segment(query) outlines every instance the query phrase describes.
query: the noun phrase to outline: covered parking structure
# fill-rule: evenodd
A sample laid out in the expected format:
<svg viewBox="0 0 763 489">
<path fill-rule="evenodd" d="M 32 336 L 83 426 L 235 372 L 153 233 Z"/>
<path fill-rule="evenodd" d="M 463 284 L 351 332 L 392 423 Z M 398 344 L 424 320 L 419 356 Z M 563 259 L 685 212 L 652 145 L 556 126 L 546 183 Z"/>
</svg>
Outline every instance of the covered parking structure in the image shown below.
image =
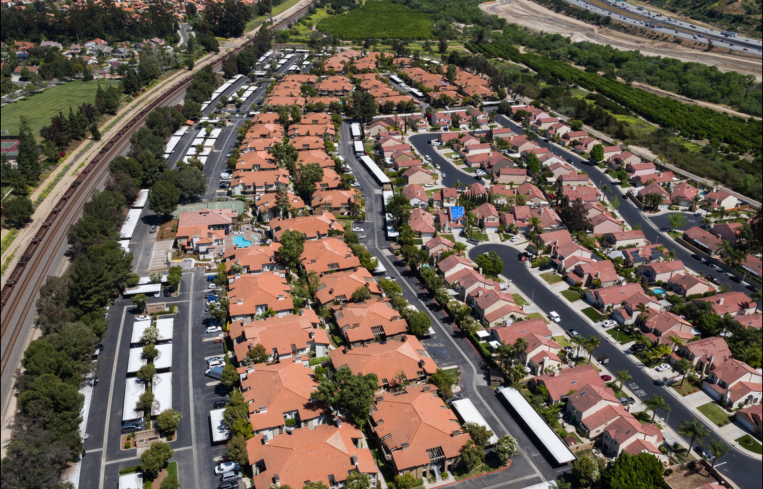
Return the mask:
<svg viewBox="0 0 763 489">
<path fill-rule="evenodd" d="M 516 413 L 535 436 L 558 465 L 566 464 L 576 459 L 575 455 L 571 452 L 564 442 L 559 437 L 549 426 L 546 422 L 533 408 L 520 392 L 513 388 L 509 387 L 503 387 L 498 389 L 500 393 L 509 405 Z"/>
<path fill-rule="evenodd" d="M 451 403 L 460 419 L 465 423 L 473 423 L 484 427 L 488 430 L 494 433 L 494 432 L 477 409 L 471 400 L 467 398 L 456 400 Z M 498 437 L 494 434 L 488 439 L 488 446 L 495 445 L 498 441 Z"/>
</svg>

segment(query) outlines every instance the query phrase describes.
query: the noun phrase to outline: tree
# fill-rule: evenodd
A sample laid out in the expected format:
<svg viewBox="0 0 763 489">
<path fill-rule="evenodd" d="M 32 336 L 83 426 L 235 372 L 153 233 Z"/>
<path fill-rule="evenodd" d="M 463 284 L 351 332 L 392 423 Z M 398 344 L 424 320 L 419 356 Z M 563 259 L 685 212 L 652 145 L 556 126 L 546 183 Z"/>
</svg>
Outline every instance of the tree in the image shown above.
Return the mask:
<svg viewBox="0 0 763 489">
<path fill-rule="evenodd" d="M 239 380 L 238 372 L 234 365 L 229 363 L 224 368 L 221 376 L 220 383 L 224 386 L 229 390 L 233 388 L 233 387 Z"/>
<path fill-rule="evenodd" d="M 164 434 L 171 434 L 176 431 L 182 418 L 182 414 L 178 411 L 173 409 L 167 409 L 162 411 L 157 418 L 156 423 L 157 428 Z"/>
<path fill-rule="evenodd" d="M 471 422 L 467 422 L 463 428 L 464 432 L 468 433 L 471 437 L 474 442 L 478 447 L 485 448 L 488 444 L 490 438 L 495 434 L 490 430 L 488 430 L 485 426 L 475 423 Z"/>
<path fill-rule="evenodd" d="M 144 478 L 148 480 L 153 480 L 166 465 L 168 460 L 171 458 L 174 452 L 168 443 L 162 442 L 154 442 L 141 456 L 141 468 Z"/>
<path fill-rule="evenodd" d="M 144 345 L 142 351 L 142 355 L 146 360 L 151 361 L 158 356 L 158 350 L 154 344 L 149 343 L 149 344 Z"/>
<path fill-rule="evenodd" d="M 664 487 L 664 468 L 661 461 L 653 455 L 648 453 L 643 453 L 633 456 L 625 452 L 620 455 L 604 473 L 603 478 L 611 489 L 651 489 Z"/>
<path fill-rule="evenodd" d="M 248 454 L 246 438 L 241 435 L 236 435 L 228 442 L 226 446 L 230 460 L 235 461 L 241 467 L 248 465 Z"/>
<path fill-rule="evenodd" d="M 259 342 L 254 348 L 250 348 L 245 356 L 252 361 L 252 364 L 264 363 L 268 361 L 269 355 L 264 346 Z"/>
<path fill-rule="evenodd" d="M 180 196 L 184 199 L 201 196 L 206 192 L 207 182 L 206 176 L 197 167 L 187 167 L 178 172 L 177 186 L 180 192 Z"/>
<path fill-rule="evenodd" d="M 367 286 L 361 286 L 356 289 L 352 294 L 351 299 L 354 302 L 363 302 L 369 300 L 372 296 L 370 291 Z"/>
<path fill-rule="evenodd" d="M 223 416 L 223 423 L 230 429 L 234 436 L 240 435 L 247 439 L 253 436 L 251 425 L 248 417 L 249 415 L 248 406 L 241 392 L 235 391 L 231 394 L 229 402 L 225 409 Z"/>
<path fill-rule="evenodd" d="M 149 382 L 153 379 L 156 374 L 156 369 L 152 363 L 148 363 L 140 368 L 137 373 L 137 377 L 141 380 L 145 382 Z"/>
<path fill-rule="evenodd" d="M 578 487 L 590 487 L 599 481 L 601 477 L 602 468 L 599 462 L 591 456 L 584 456 L 577 459 L 573 462 L 572 475 L 576 482 Z"/>
<path fill-rule="evenodd" d="M 504 272 L 504 263 L 498 254 L 493 251 L 489 251 L 478 256 L 475 262 L 481 268 L 483 273 L 488 277 L 495 277 Z"/>
<path fill-rule="evenodd" d="M 136 404 L 136 409 L 141 411 L 150 412 L 152 408 L 154 399 L 154 395 L 151 391 L 147 391 L 142 393 L 139 398 Z"/>
<path fill-rule="evenodd" d="M 321 379 L 318 389 L 311 393 L 311 398 L 327 403 L 334 407 L 347 409 L 352 415 L 361 430 L 369 418 L 375 392 L 378 388 L 378 378 L 376 374 L 371 373 L 364 375 L 360 373 L 354 375 L 349 367 L 343 366 L 337 370 L 332 378 L 325 377 Z"/>
<path fill-rule="evenodd" d="M 168 272 L 168 282 L 171 288 L 176 291 L 179 289 L 180 284 L 182 280 L 182 274 L 183 272 L 182 267 L 176 265 L 170 267 Z"/>
<path fill-rule="evenodd" d="M 710 441 L 710 445 L 707 450 L 713 455 L 712 466 L 714 468 L 717 461 L 731 451 L 732 447 L 720 439 L 712 438 Z"/>
<path fill-rule="evenodd" d="M 370 92 L 358 90 L 353 92 L 349 109 L 350 116 L 359 119 L 363 124 L 370 121 L 377 113 L 377 104 Z"/>
<path fill-rule="evenodd" d="M 662 409 L 668 411 L 672 410 L 663 397 L 655 394 L 650 398 L 645 400 L 644 403 L 647 407 L 649 409 L 653 411 L 652 422 L 653 422 L 656 415 L 657 410 Z"/>
<path fill-rule="evenodd" d="M 16 196 L 8 202 L 3 212 L 3 217 L 13 225 L 19 227 L 26 223 L 27 220 L 31 217 L 34 212 L 34 206 L 31 200 L 24 196 Z"/>
<path fill-rule="evenodd" d="M 616 372 L 616 376 L 620 382 L 619 390 L 622 390 L 625 382 L 629 380 L 632 380 L 632 377 L 627 370 L 621 370 L 623 371 L 618 371 Z"/>
<path fill-rule="evenodd" d="M 669 218 L 669 222 L 672 229 L 679 229 L 685 225 L 687 221 L 687 219 L 685 215 L 681 213 L 672 213 Z"/>
<path fill-rule="evenodd" d="M 526 164 L 527 170 L 531 172 L 536 175 L 540 175 L 541 169 L 541 165 L 540 161 L 538 157 L 535 153 L 528 153 L 526 160 Z"/>
<path fill-rule="evenodd" d="M 690 454 L 695 441 L 699 439 L 700 445 L 705 437 L 709 436 L 712 432 L 696 419 L 689 420 L 685 420 L 680 423 L 677 432 L 681 435 L 690 439 L 690 444 L 688 452 Z"/>
<path fill-rule="evenodd" d="M 99 141 L 101 138 L 101 134 L 97 125 L 95 122 L 91 124 L 89 129 L 94 140 Z"/>
<path fill-rule="evenodd" d="M 169 182 L 160 180 L 153 185 L 149 192 L 148 201 L 150 209 L 159 214 L 168 215 L 176 210 L 181 194 L 179 189 Z"/>
<path fill-rule="evenodd" d="M 570 120 L 570 126 L 573 131 L 579 131 L 582 129 L 583 125 L 583 121 L 579 120 Z"/>
<path fill-rule="evenodd" d="M 427 313 L 422 311 L 417 311 L 411 313 L 408 317 L 409 331 L 410 329 L 411 333 L 417 336 L 425 335 L 431 325 L 431 319 Z"/>
<path fill-rule="evenodd" d="M 508 461 L 519 453 L 519 448 L 516 439 L 509 435 L 500 438 L 496 444 L 495 451 L 503 465 L 506 465 Z"/>
<path fill-rule="evenodd" d="M 398 489 L 411 489 L 417 485 L 417 481 L 415 477 L 409 473 L 401 475 L 396 475 L 394 479 L 394 486 Z"/>
<path fill-rule="evenodd" d="M 438 49 L 439 53 L 444 54 L 447 52 L 448 46 L 447 38 L 443 35 L 442 37 L 441 35 L 438 41 Z"/>
<path fill-rule="evenodd" d="M 16 159 L 19 172 L 23 175 L 27 184 L 31 185 L 39 180 L 42 170 L 39 160 L 38 146 L 29 124 L 25 116 L 20 116 L 19 141 L 19 151 Z"/>
<path fill-rule="evenodd" d="M 180 485 L 178 479 L 173 475 L 169 475 L 160 483 L 160 489 L 179 489 Z"/>
<path fill-rule="evenodd" d="M 313 481 L 307 482 L 304 484 L 303 489 L 328 489 L 328 487 L 320 480 L 316 480 L 318 481 Z"/>
<path fill-rule="evenodd" d="M 601 144 L 596 144 L 592 149 L 590 153 L 590 158 L 598 163 L 604 160 L 604 156 L 603 145 Z"/>
<path fill-rule="evenodd" d="M 585 341 L 585 345 L 589 353 L 589 364 L 591 363 L 592 353 L 594 349 L 599 347 L 601 342 L 601 337 L 597 336 L 589 336 Z"/>
<path fill-rule="evenodd" d="M 568 226 L 570 232 L 573 233 L 579 231 L 588 231 L 590 224 L 584 204 L 581 199 L 577 199 L 568 206 L 563 208 L 560 213 L 560 216 Z"/>
<path fill-rule="evenodd" d="M 300 261 L 300 256 L 304 250 L 304 245 L 305 237 L 301 232 L 289 230 L 286 230 L 279 239 L 281 246 L 278 252 L 279 257 L 285 262 L 287 266 L 294 269 L 298 268 Z"/>
<path fill-rule="evenodd" d="M 345 489 L 370 489 L 371 485 L 371 480 L 369 475 L 355 471 L 352 471 L 348 476 L 345 481 Z"/>
<path fill-rule="evenodd" d="M 144 330 L 143 334 L 141 336 L 141 342 L 145 344 L 151 344 L 151 345 L 155 344 L 158 339 L 159 335 L 157 327 L 152 325 Z"/>
<path fill-rule="evenodd" d="M 316 189 L 316 184 L 322 180 L 324 175 L 323 168 L 316 164 L 309 164 L 304 166 L 300 164 L 296 177 L 296 181 L 295 188 L 305 202 L 310 202 L 312 196 Z"/>
<path fill-rule="evenodd" d="M 466 465 L 470 471 L 475 469 L 478 466 L 483 463 L 485 456 L 484 450 L 476 445 L 471 439 L 461 449 L 462 460 Z"/>
<path fill-rule="evenodd" d="M 431 379 L 432 383 L 436 386 L 440 394 L 443 399 L 447 400 L 453 397 L 452 386 L 455 382 L 450 373 L 442 369 L 438 369 L 435 374 L 432 375 Z"/>
<path fill-rule="evenodd" d="M 147 305 L 147 296 L 144 294 L 137 294 L 131 298 L 133 305 L 137 308 L 139 312 L 145 312 Z"/>
</svg>

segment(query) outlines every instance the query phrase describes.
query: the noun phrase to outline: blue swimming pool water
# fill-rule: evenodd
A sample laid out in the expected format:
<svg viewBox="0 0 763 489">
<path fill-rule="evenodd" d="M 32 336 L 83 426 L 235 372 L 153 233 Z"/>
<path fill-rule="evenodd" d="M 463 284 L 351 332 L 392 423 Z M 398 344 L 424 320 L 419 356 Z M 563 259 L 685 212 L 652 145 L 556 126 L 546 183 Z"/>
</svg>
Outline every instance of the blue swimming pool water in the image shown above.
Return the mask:
<svg viewBox="0 0 763 489">
<path fill-rule="evenodd" d="M 234 245 L 240 248 L 244 248 L 248 247 L 252 245 L 252 241 L 248 240 L 247 240 L 242 236 L 237 235 L 235 236 L 234 237 Z"/>
<path fill-rule="evenodd" d="M 661 288 L 656 288 L 652 289 L 655 294 L 665 294 L 665 290 Z"/>
</svg>

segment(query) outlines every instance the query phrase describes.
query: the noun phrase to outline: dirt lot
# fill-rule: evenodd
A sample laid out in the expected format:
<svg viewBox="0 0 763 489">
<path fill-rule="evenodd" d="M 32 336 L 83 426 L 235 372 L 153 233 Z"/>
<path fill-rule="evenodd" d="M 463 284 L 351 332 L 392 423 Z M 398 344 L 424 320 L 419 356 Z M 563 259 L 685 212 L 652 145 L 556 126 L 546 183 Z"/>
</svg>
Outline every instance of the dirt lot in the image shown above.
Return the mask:
<svg viewBox="0 0 763 489">
<path fill-rule="evenodd" d="M 601 44 L 607 44 L 619 49 L 638 50 L 644 55 L 676 58 L 686 62 L 697 62 L 717 67 L 722 71 L 737 71 L 741 73 L 754 75 L 759 82 L 763 80 L 760 58 L 754 58 L 750 55 L 738 55 L 726 49 L 709 52 L 703 51 L 704 47 L 691 48 L 661 41 L 647 39 L 606 28 L 597 27 L 578 20 L 563 16 L 529 0 L 499 0 L 494 3 L 483 3 L 479 7 L 488 13 L 497 15 L 509 21 L 536 31 L 561 34 L 571 38 L 574 42 L 585 41 Z"/>
</svg>

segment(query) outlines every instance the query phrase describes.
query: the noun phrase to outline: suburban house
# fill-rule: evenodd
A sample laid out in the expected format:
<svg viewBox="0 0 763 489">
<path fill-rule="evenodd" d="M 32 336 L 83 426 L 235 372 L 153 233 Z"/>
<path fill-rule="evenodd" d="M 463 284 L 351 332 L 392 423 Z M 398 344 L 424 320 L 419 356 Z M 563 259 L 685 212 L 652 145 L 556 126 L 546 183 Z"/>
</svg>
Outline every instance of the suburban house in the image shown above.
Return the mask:
<svg viewBox="0 0 763 489">
<path fill-rule="evenodd" d="M 683 239 L 696 246 L 706 253 L 713 257 L 717 257 L 721 251 L 722 239 L 715 235 L 697 226 L 695 226 L 683 232 Z"/>
<path fill-rule="evenodd" d="M 202 209 L 197 211 L 181 212 L 179 216 L 177 232 L 174 245 L 188 253 L 199 253 L 201 259 L 208 259 L 214 256 L 217 247 L 223 246 L 225 236 L 237 219 L 237 213 L 231 209 Z"/>
<path fill-rule="evenodd" d="M 566 410 L 572 421 L 580 428 L 584 435 L 592 439 L 602 436 L 604 428 L 621 417 L 633 416 L 620 404 L 611 387 L 588 384 L 576 389 L 572 395 L 568 396 Z"/>
<path fill-rule="evenodd" d="M 518 318 L 525 318 L 526 314 L 521 306 L 517 305 L 512 295 L 508 293 L 493 289 L 478 288 L 467 297 L 467 304 L 473 307 L 475 313 L 485 326 L 490 328 L 512 322 Z"/>
<path fill-rule="evenodd" d="M 675 341 L 671 338 L 674 336 L 684 341 L 689 341 L 695 338 L 695 332 L 691 324 L 684 319 L 670 312 L 666 311 L 654 314 L 650 310 L 642 326 L 642 333 L 650 340 L 653 345 L 666 344 L 672 345 Z"/>
<path fill-rule="evenodd" d="M 454 242 L 449 239 L 445 238 L 441 236 L 438 236 L 428 241 L 425 245 L 430 255 L 438 259 L 440 255 L 444 252 L 450 251 L 454 249 Z"/>
<path fill-rule="evenodd" d="M 731 410 L 747 405 L 760 404 L 763 391 L 763 387 L 761 373 L 743 362 L 735 359 L 729 359 L 719 364 L 703 381 L 703 390 L 714 399 L 723 402 Z"/>
<path fill-rule="evenodd" d="M 562 347 L 552 338 L 552 332 L 542 318 L 536 318 L 512 323 L 508 326 L 490 327 L 491 339 L 505 345 L 513 345 L 518 338 L 524 338 L 529 346 L 519 355 L 518 360 L 521 364 L 530 369 L 531 375 L 539 375 L 550 372 L 561 370 L 563 365 L 561 359 L 557 356 Z"/>
<path fill-rule="evenodd" d="M 704 278 L 687 273 L 675 275 L 668 280 L 667 283 L 671 291 L 682 297 L 692 296 L 715 291 L 715 288 L 707 282 Z"/>
<path fill-rule="evenodd" d="M 251 246 L 244 248 L 239 248 L 235 246 L 227 249 L 222 261 L 226 263 L 227 268 L 229 275 L 231 266 L 236 263 L 243 267 L 243 273 L 250 274 L 257 274 L 271 272 L 282 272 L 284 268 L 276 259 L 277 252 L 281 245 L 278 243 L 271 243 L 270 245 L 264 246 Z"/>
<path fill-rule="evenodd" d="M 445 259 L 437 263 L 437 267 L 446 279 L 451 276 L 463 270 L 474 270 L 475 264 L 470 260 L 466 258 L 455 255 L 450 255 Z"/>
<path fill-rule="evenodd" d="M 577 264 L 572 270 L 568 270 L 565 278 L 568 283 L 582 287 L 591 287 L 597 281 L 596 287 L 606 287 L 611 286 L 620 280 L 611 261 L 608 260 L 604 261 Z"/>
<path fill-rule="evenodd" d="M 715 313 L 721 316 L 728 314 L 733 317 L 739 315 L 753 314 L 756 310 L 756 304 L 745 294 L 741 292 L 728 292 L 705 298 L 695 299 L 694 302 L 709 302 Z"/>
<path fill-rule="evenodd" d="M 718 190 L 707 193 L 704 197 L 704 199 L 710 202 L 713 207 L 719 207 L 723 208 L 727 210 L 738 207 L 738 199 L 734 196 L 728 192 L 723 190 Z"/>
<path fill-rule="evenodd" d="M 250 194 L 260 195 L 269 192 L 275 192 L 279 189 L 288 189 L 290 185 L 291 181 L 287 170 L 265 171 L 242 171 L 236 170 L 233 175 L 231 182 L 231 188 L 235 195 Z"/>
<path fill-rule="evenodd" d="M 413 167 L 404 172 L 403 176 L 409 184 L 427 185 L 431 185 L 435 183 L 435 177 L 432 171 L 426 169 L 422 167 Z"/>
<path fill-rule="evenodd" d="M 433 207 L 437 208 L 441 208 L 450 207 L 457 205 L 458 201 L 458 194 L 456 188 L 443 188 L 433 193 L 432 198 L 433 203 Z"/>
<path fill-rule="evenodd" d="M 623 258 L 625 267 L 631 267 L 638 266 L 642 264 L 650 263 L 662 260 L 665 257 L 666 251 L 661 245 L 653 244 L 630 248 L 609 253 L 609 257 L 614 260 L 616 253 Z"/>
<path fill-rule="evenodd" d="M 320 424 L 313 429 L 307 428 L 297 428 L 270 438 L 264 432 L 246 441 L 249 462 L 253 475 L 252 479 L 254 488 L 267 488 L 274 484 L 301 487 L 307 481 L 322 482 L 325 487 L 342 487 L 351 472 L 356 471 L 366 474 L 370 477 L 372 488 L 378 485 L 379 471 L 362 432 L 348 421 L 337 417 L 334 424 Z"/>
<path fill-rule="evenodd" d="M 349 215 L 356 211 L 360 206 L 360 193 L 354 188 L 350 190 L 317 190 L 312 194 L 311 206 L 316 214 L 325 213 L 329 213 L 343 215 Z"/>
<path fill-rule="evenodd" d="M 585 185 L 574 185 L 572 186 L 560 186 L 558 191 L 560 195 L 568 199 L 570 203 L 580 200 L 584 203 L 592 202 L 596 202 L 600 200 L 602 195 L 600 191 L 594 187 Z"/>
<path fill-rule="evenodd" d="M 709 373 L 719 365 L 731 359 L 732 355 L 725 339 L 718 337 L 709 337 L 681 345 L 671 356 L 671 360 L 677 360 L 684 358 L 690 361 L 697 370 L 705 374 Z"/>
<path fill-rule="evenodd" d="M 619 234 L 622 230 L 624 224 L 610 215 L 610 213 L 602 213 L 589 218 L 589 232 L 594 236 L 603 236 Z"/>
<path fill-rule="evenodd" d="M 747 272 L 759 278 L 763 277 L 763 260 L 760 258 L 750 254 L 747 254 L 745 260 L 741 265 L 741 268 Z"/>
<path fill-rule="evenodd" d="M 606 234 L 607 241 L 613 248 L 627 247 L 641 247 L 649 245 L 649 243 L 642 230 L 632 230 L 630 231 L 623 231 Z"/>
<path fill-rule="evenodd" d="M 663 442 L 664 438 L 660 430 L 654 425 L 650 423 L 642 423 L 633 417 L 622 416 L 605 428 L 602 437 L 602 452 L 611 457 L 618 457 L 623 451 L 633 455 L 644 453 L 651 453 L 662 461 L 668 458 L 662 454 L 657 447 Z"/>
<path fill-rule="evenodd" d="M 286 230 L 296 231 L 300 232 L 304 235 L 306 240 L 313 240 L 327 237 L 331 234 L 342 234 L 344 230 L 331 213 L 324 213 L 320 215 L 310 216 L 302 216 L 289 219 L 274 218 L 270 221 L 271 233 L 276 242 Z"/>
<path fill-rule="evenodd" d="M 278 214 L 277 205 L 277 201 L 278 193 L 271 193 L 255 195 L 255 201 L 253 205 L 257 210 L 257 216 L 261 221 L 267 223 Z M 290 209 L 288 210 L 299 211 L 305 209 L 305 204 L 302 199 L 291 192 L 287 192 L 286 197 L 288 201 Z M 287 217 L 291 217 L 291 212 L 285 211 Z"/>
<path fill-rule="evenodd" d="M 763 436 L 763 405 L 758 403 L 744 408 L 736 412 L 736 421 L 755 436 L 759 439 Z"/>
<path fill-rule="evenodd" d="M 491 204 L 486 202 L 482 204 L 473 211 L 475 215 L 479 220 L 479 225 L 487 232 L 496 232 L 499 225 L 499 216 L 495 207 Z"/>
<path fill-rule="evenodd" d="M 423 187 L 417 184 L 409 184 L 402 189 L 402 193 L 409 201 L 412 207 L 417 208 L 426 208 L 428 204 L 428 198 L 425 191 Z"/>
<path fill-rule="evenodd" d="M 240 382 L 245 402 L 249 405 L 249 418 L 255 435 L 266 434 L 270 440 L 276 435 L 286 433 L 287 429 L 307 428 L 311 430 L 318 426 L 326 423 L 328 416 L 324 406 L 311 400 L 310 395 L 319 385 L 311 368 L 302 363 L 289 360 L 272 364 L 260 363 L 248 368 L 245 378 Z"/>
<path fill-rule="evenodd" d="M 570 392 L 576 390 L 580 387 L 587 385 L 603 387 L 605 383 L 600 377 L 598 371 L 589 365 L 581 365 L 575 367 L 556 371 L 552 373 L 535 377 L 530 380 L 528 386 L 535 392 L 538 386 L 545 386 L 549 394 L 549 404 L 553 405 L 558 403 L 567 397 Z"/>
<path fill-rule="evenodd" d="M 458 298 L 465 301 L 467 296 L 474 290 L 479 288 L 494 289 L 498 284 L 491 279 L 487 279 L 479 271 L 472 269 L 464 269 L 455 273 L 445 276 L 445 280 L 452 288 L 455 283 L 455 289 Z"/>
<path fill-rule="evenodd" d="M 290 294 L 291 286 L 287 284 L 287 280 L 277 272 L 263 273 L 255 275 L 236 275 L 229 278 L 229 289 L 228 296 L 230 301 L 229 312 L 232 321 L 240 320 L 249 321 L 271 309 L 279 316 L 291 314 L 294 308 L 293 300 Z"/>
<path fill-rule="evenodd" d="M 436 231 L 434 223 L 434 217 L 428 212 L 420 208 L 413 210 L 410 214 L 409 224 L 412 231 L 422 238 L 433 238 Z"/>
<path fill-rule="evenodd" d="M 373 296 L 381 297 L 382 291 L 379 285 L 374 279 L 371 273 L 366 268 L 360 267 L 354 271 L 342 271 L 325 275 L 321 277 L 320 284 L 316 293 L 316 299 L 322 306 L 334 301 L 341 303 L 351 300 L 351 296 L 358 288 L 367 287 Z"/>
<path fill-rule="evenodd" d="M 648 283 L 667 282 L 675 275 L 680 275 L 685 274 L 685 268 L 683 262 L 680 260 L 674 260 L 670 261 L 655 262 L 639 265 L 637 269 L 639 276 L 647 280 Z"/>
<path fill-rule="evenodd" d="M 381 393 L 391 391 L 403 390 L 415 385 L 426 384 L 431 377 L 437 370 L 437 366 L 426 350 L 416 337 L 411 335 L 402 335 L 400 341 L 390 340 L 383 343 L 368 343 L 362 347 L 350 349 L 344 348 L 338 348 L 331 351 L 329 355 L 335 370 L 345 366 L 349 367 L 354 374 L 361 373 L 365 375 L 372 372 L 378 376 L 378 386 L 377 392 Z"/>
<path fill-rule="evenodd" d="M 377 439 L 381 447 L 380 454 L 393 468 L 395 474 L 410 474 L 415 478 L 428 479 L 435 469 L 438 473 L 451 472 L 461 461 L 461 451 L 471 437 L 463 431 L 455 414 L 437 394 L 437 388 L 431 385 L 420 385 L 407 388 L 397 395 L 386 394 L 376 397 L 371 413 L 370 430 Z"/>
<path fill-rule="evenodd" d="M 528 180 L 527 170 L 505 166 L 499 169 L 497 173 L 493 171 L 495 183 L 502 184 L 520 185 L 527 182 Z"/>
<path fill-rule="evenodd" d="M 300 264 L 308 274 L 313 271 L 320 275 L 348 270 L 356 270 L 361 266 L 359 258 L 353 254 L 352 249 L 339 239 L 331 237 L 319 240 L 305 241 L 303 251 L 300 256 Z"/>
<path fill-rule="evenodd" d="M 586 300 L 600 310 L 604 310 L 610 308 L 616 308 L 635 294 L 643 293 L 643 289 L 641 285 L 637 283 L 625 283 L 627 284 L 608 286 L 586 291 Z"/>
<path fill-rule="evenodd" d="M 710 229 L 710 233 L 718 237 L 723 240 L 728 240 L 735 243 L 738 237 L 738 233 L 742 230 L 744 224 L 737 222 L 732 222 L 730 223 L 717 223 Z"/>
<path fill-rule="evenodd" d="M 690 209 L 694 204 L 694 199 L 698 194 L 698 190 L 687 182 L 681 182 L 673 187 L 670 194 L 670 199 L 673 204 Z"/>
<path fill-rule="evenodd" d="M 332 307 L 335 319 L 343 337 L 349 346 L 353 348 L 377 341 L 400 340 L 408 329 L 407 323 L 391 305 L 388 299 L 377 299 L 359 303 L 346 303 Z"/>
</svg>

